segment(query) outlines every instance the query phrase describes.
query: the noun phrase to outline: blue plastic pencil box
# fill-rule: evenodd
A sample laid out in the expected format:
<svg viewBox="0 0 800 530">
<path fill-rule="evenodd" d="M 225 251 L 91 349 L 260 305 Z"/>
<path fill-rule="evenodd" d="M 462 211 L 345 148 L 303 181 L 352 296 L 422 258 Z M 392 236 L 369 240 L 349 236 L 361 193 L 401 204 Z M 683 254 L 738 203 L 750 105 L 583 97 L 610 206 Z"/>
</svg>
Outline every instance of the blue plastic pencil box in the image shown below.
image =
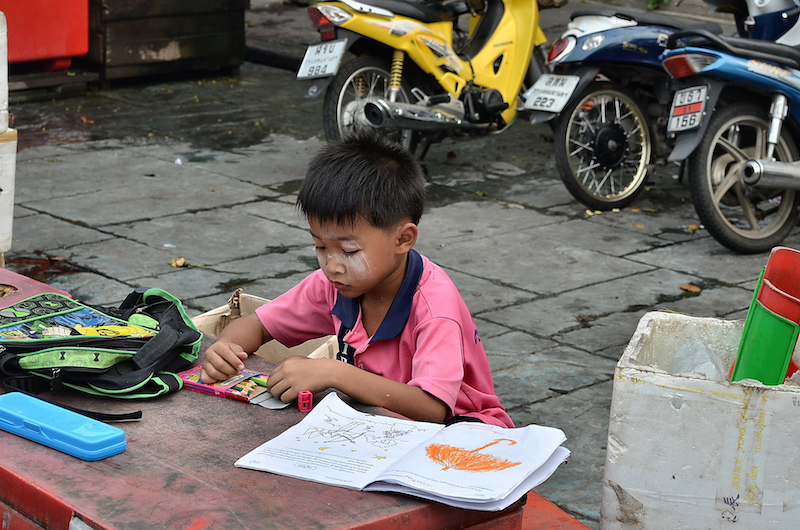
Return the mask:
<svg viewBox="0 0 800 530">
<path fill-rule="evenodd" d="M 19 392 L 0 395 L 0 429 L 4 430 L 87 461 L 96 461 L 123 452 L 126 447 L 125 432 L 121 429 L 68 410 L 53 404 Z"/>
</svg>

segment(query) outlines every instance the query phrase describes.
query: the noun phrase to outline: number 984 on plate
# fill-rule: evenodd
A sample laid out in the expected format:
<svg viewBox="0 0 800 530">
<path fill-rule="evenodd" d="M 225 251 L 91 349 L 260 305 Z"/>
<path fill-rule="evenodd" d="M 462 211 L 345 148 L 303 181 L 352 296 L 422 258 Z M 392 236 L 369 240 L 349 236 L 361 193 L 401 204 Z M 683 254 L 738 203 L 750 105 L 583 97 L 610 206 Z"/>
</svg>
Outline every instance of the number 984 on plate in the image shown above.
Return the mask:
<svg viewBox="0 0 800 530">
<path fill-rule="evenodd" d="M 304 79 L 333 76 L 337 73 L 340 64 L 346 50 L 347 43 L 347 39 L 341 39 L 308 46 L 302 62 L 298 70 L 297 79 Z"/>
</svg>

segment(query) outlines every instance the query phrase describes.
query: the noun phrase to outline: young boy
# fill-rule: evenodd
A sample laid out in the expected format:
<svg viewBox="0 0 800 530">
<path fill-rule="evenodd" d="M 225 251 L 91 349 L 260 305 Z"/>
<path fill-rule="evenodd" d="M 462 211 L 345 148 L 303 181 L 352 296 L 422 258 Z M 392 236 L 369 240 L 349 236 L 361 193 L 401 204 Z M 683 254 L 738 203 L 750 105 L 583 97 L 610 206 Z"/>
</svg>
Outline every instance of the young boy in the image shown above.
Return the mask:
<svg viewBox="0 0 800 530">
<path fill-rule="evenodd" d="M 380 137 L 361 135 L 327 146 L 312 160 L 296 201 L 309 224 L 320 267 L 298 285 L 257 309 L 255 314 L 235 320 L 223 330 L 205 355 L 200 378 L 207 383 L 225 379 L 242 371 L 246 357 L 272 338 L 291 348 L 309 339 L 333 334 L 339 336 L 339 360 L 290 357 L 281 362 L 268 376 L 268 390 L 284 402 L 295 400 L 302 389 L 316 393 L 332 387 L 362 403 L 383 407 L 413 419 L 435 422 L 478 421 L 513 428 L 513 424 L 494 392 L 493 382 L 486 355 L 466 304 L 445 272 L 413 249 L 424 204 L 425 180 L 421 167 L 410 153 Z"/>
</svg>

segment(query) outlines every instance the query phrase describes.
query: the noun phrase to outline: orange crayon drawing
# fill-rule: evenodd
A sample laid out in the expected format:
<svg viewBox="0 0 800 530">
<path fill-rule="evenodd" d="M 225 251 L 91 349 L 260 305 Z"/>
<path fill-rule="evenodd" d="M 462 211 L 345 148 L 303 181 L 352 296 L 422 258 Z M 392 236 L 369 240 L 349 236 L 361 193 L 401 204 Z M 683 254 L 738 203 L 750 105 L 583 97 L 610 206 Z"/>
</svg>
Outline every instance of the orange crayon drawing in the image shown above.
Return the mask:
<svg viewBox="0 0 800 530">
<path fill-rule="evenodd" d="M 426 455 L 434 461 L 443 465 L 442 471 L 452 468 L 465 471 L 480 472 L 499 471 L 519 465 L 522 462 L 514 462 L 487 454 L 478 453 L 479 451 L 503 441 L 508 441 L 511 445 L 515 445 L 516 441 L 504 438 L 497 439 L 490 443 L 476 449 L 470 450 L 443 444 L 432 444 L 426 447 Z"/>
</svg>

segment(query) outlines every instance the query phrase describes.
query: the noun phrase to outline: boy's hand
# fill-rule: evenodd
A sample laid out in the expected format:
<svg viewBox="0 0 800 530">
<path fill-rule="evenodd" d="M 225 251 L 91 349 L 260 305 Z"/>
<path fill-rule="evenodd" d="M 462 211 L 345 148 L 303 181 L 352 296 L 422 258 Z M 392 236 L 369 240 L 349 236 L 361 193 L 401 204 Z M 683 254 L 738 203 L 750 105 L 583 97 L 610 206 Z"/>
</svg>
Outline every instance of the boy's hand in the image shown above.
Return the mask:
<svg viewBox="0 0 800 530">
<path fill-rule="evenodd" d="M 287 403 L 297 399 L 299 392 L 305 390 L 315 393 L 323 391 L 331 387 L 330 383 L 332 373 L 340 361 L 335 361 L 336 365 L 324 359 L 311 359 L 299 356 L 291 356 L 282 361 L 270 372 L 267 384 L 267 388 L 273 396 Z"/>
<path fill-rule="evenodd" d="M 202 383 L 209 384 L 227 379 L 242 372 L 244 368 L 243 361 L 247 359 L 248 355 L 240 345 L 219 340 L 208 348 L 205 354 L 201 370 L 200 379 Z"/>
<path fill-rule="evenodd" d="M 270 373 L 267 384 L 267 388 L 273 396 L 287 403 L 297 399 L 299 392 L 305 390 L 316 393 L 329 389 L 335 389 L 364 404 L 386 408 L 412 419 L 433 422 L 443 422 L 449 413 L 449 408 L 444 402 L 418 387 L 392 380 L 356 367 L 341 361 L 329 359 L 311 359 L 304 357 L 294 356 L 286 359 L 277 365 Z"/>
</svg>

